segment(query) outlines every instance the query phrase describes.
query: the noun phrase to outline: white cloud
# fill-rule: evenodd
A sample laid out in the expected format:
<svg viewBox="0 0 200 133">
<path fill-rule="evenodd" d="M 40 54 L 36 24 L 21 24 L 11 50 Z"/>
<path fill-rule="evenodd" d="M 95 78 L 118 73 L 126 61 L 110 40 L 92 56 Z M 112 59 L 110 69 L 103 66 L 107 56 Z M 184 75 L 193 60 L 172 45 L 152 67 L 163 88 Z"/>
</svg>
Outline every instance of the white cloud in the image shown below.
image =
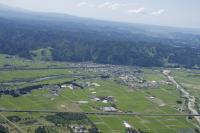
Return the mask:
<svg viewBox="0 0 200 133">
<path fill-rule="evenodd" d="M 112 4 L 110 2 L 106 2 L 104 3 L 103 3 L 99 5 L 98 4 L 98 8 L 104 8 L 110 6 Z"/>
<path fill-rule="evenodd" d="M 119 8 L 120 6 L 120 4 L 116 3 L 113 4 L 107 7 L 110 9 L 115 10 Z"/>
<path fill-rule="evenodd" d="M 79 2 L 77 6 L 80 7 L 85 6 L 89 6 L 90 4 L 86 2 L 80 2 L 80 4 Z"/>
<path fill-rule="evenodd" d="M 87 2 L 80 2 L 80 4 L 79 2 L 77 6 L 80 7 L 88 7 L 92 8 L 96 6 Z"/>
<path fill-rule="evenodd" d="M 141 7 L 143 8 L 133 9 L 128 10 L 128 13 L 136 13 L 134 14 L 144 13 L 145 8 Z"/>
<path fill-rule="evenodd" d="M 164 13 L 166 11 L 164 9 L 160 9 L 160 10 L 152 12 L 151 14 L 155 16 L 158 16 Z"/>
<path fill-rule="evenodd" d="M 122 5 L 118 3 L 105 2 L 101 4 L 97 6 L 97 7 L 101 9 L 102 8 L 106 8 L 114 10 L 118 9 L 121 5 L 122 7 Z"/>
</svg>

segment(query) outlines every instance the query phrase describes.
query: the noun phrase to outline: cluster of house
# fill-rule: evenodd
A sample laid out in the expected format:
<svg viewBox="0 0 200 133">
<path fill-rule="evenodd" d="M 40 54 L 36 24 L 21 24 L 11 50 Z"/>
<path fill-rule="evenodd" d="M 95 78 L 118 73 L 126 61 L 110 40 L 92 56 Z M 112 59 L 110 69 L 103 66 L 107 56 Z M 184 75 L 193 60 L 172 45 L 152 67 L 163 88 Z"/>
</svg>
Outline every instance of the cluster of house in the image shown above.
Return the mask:
<svg viewBox="0 0 200 133">
<path fill-rule="evenodd" d="M 131 69 L 128 67 L 121 66 L 117 65 L 108 65 L 101 67 L 103 66 L 98 67 L 98 64 L 95 64 L 95 67 L 86 67 L 85 71 L 90 72 L 101 73 L 103 75 L 107 75 L 107 78 L 114 78 L 118 80 L 115 80 L 117 83 L 128 86 L 131 88 L 156 88 L 163 84 L 170 84 L 165 82 L 159 81 L 160 82 L 154 81 L 148 81 L 144 80 L 144 72 L 138 69 Z M 170 73 L 170 71 L 166 70 L 164 70 L 163 73 Z M 85 65 L 90 66 L 90 65 L 86 63 Z M 159 70 L 155 70 L 153 71 L 158 71 L 159 73 Z"/>
<path fill-rule="evenodd" d="M 125 66 L 111 65 L 110 66 L 99 68 L 98 67 L 94 68 L 90 68 L 86 69 L 86 71 L 93 72 L 97 72 L 105 75 L 109 75 L 109 77 L 117 79 L 116 81 L 120 84 L 128 86 L 132 88 L 155 88 L 159 86 L 159 83 L 154 81 L 147 81 L 143 80 L 144 74 L 144 72 L 140 70 L 131 70 L 128 68 L 123 67 Z"/>
<path fill-rule="evenodd" d="M 125 133 L 140 133 L 138 130 L 131 126 L 128 122 L 124 121 L 123 120 L 123 124 L 126 130 L 125 129 Z"/>
<path fill-rule="evenodd" d="M 118 108 L 117 110 L 116 108 L 111 106 L 106 106 L 108 107 L 101 107 L 100 109 L 105 112 L 118 112 Z"/>
<path fill-rule="evenodd" d="M 78 87 L 72 84 L 66 85 L 68 84 L 64 84 L 60 86 L 62 87 L 60 88 L 68 88 L 72 90 L 77 89 L 78 89 Z"/>
<path fill-rule="evenodd" d="M 68 64 L 68 66 L 75 67 L 79 67 L 84 69 L 87 68 L 102 68 L 110 66 L 111 65 L 103 64 L 98 64 L 91 62 L 83 62 L 79 63 L 72 63 Z"/>
<path fill-rule="evenodd" d="M 87 87 L 99 87 L 100 85 L 96 83 L 85 82 L 75 83 L 77 82 L 73 82 L 69 84 L 63 84 L 62 83 L 61 88 L 68 88 L 72 90 L 76 89 L 80 89 L 78 88 L 83 89 Z"/>
<path fill-rule="evenodd" d="M 18 97 L 18 96 L 27 94 L 34 90 L 38 90 L 45 89 L 50 90 L 54 96 L 58 96 L 58 91 L 63 88 L 68 88 L 73 90 L 76 89 L 84 89 L 86 87 L 96 87 L 100 86 L 100 85 L 96 83 L 84 82 L 77 83 L 73 81 L 70 81 L 65 83 L 59 84 L 51 84 L 35 85 L 22 88 L 14 89 L 10 89 L 0 88 L 0 94 L 9 95 L 13 96 L 14 97 Z"/>
<path fill-rule="evenodd" d="M 46 85 L 41 88 L 39 89 L 49 89 L 51 92 L 53 96 L 59 96 L 59 94 L 58 93 L 61 88 L 59 85 Z"/>
<path fill-rule="evenodd" d="M 100 133 L 100 131 L 93 123 L 91 126 L 85 125 L 79 124 L 81 125 L 77 124 L 75 124 L 68 127 L 71 129 L 71 132 L 76 133 Z"/>
<path fill-rule="evenodd" d="M 125 85 L 130 87 L 133 88 L 156 88 L 160 86 L 160 85 L 171 84 L 170 82 L 162 81 L 163 80 L 159 81 L 154 81 L 156 80 L 151 81 L 147 81 L 143 79 L 143 76 L 138 76 L 130 74 L 123 74 L 119 76 L 119 80 L 115 80 L 120 84 Z"/>
<path fill-rule="evenodd" d="M 91 96 L 90 99 L 92 99 L 92 100 L 104 103 L 110 103 L 114 101 L 114 100 L 113 96 Z"/>
<path fill-rule="evenodd" d="M 113 103 L 115 100 L 113 96 L 90 96 L 89 98 L 92 100 L 99 102 L 106 103 L 104 104 L 109 103 Z M 99 109 L 105 112 L 116 112 L 120 111 L 116 108 L 112 106 L 104 106 L 106 107 L 102 107 Z"/>
<path fill-rule="evenodd" d="M 105 103 L 110 103 L 114 102 L 114 97 L 112 96 L 91 96 L 90 99 L 100 102 Z M 106 107 L 101 107 L 100 110 L 102 110 L 104 112 L 116 112 L 120 111 L 116 108 L 111 106 L 104 106 Z M 74 132 L 77 133 L 84 133 L 88 131 L 84 130 L 85 129 L 84 126 L 74 126 L 73 129 Z M 81 104 L 84 103 L 88 103 L 88 101 L 78 101 L 79 105 L 81 102 Z"/>
<path fill-rule="evenodd" d="M 88 133 L 89 132 L 87 128 L 83 125 L 71 125 L 70 127 L 73 131 L 75 133 Z"/>
<path fill-rule="evenodd" d="M 87 86 L 90 87 L 98 87 L 101 86 L 97 83 L 86 82 Z"/>
</svg>

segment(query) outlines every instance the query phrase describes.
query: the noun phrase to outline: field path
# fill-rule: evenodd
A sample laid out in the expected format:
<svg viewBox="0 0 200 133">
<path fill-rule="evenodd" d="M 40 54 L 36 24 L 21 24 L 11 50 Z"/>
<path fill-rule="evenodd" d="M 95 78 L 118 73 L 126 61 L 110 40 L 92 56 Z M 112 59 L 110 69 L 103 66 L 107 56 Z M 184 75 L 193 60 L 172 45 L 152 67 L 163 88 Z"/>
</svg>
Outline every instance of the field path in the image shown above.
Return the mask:
<svg viewBox="0 0 200 133">
<path fill-rule="evenodd" d="M 15 128 L 19 133 L 25 133 L 23 130 L 14 123 L 7 119 L 4 115 L 0 113 L 0 116 L 7 121 L 10 126 Z"/>
</svg>

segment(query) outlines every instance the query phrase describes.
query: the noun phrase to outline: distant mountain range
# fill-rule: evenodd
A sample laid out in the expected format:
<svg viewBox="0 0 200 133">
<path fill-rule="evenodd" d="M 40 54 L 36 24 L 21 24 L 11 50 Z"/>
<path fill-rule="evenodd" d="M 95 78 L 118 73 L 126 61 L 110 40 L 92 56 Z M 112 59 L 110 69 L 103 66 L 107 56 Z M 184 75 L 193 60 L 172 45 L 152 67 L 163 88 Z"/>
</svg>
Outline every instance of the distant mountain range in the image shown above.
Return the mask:
<svg viewBox="0 0 200 133">
<path fill-rule="evenodd" d="M 86 18 L 77 17 L 64 14 L 34 12 L 15 8 L 11 8 L 0 4 L 0 53 L 15 55 L 17 55 L 28 58 L 48 60 L 71 61 L 92 61 L 98 63 L 120 64 L 125 65 L 152 66 L 182 66 L 189 67 L 200 66 L 200 31 L 193 29 L 186 29 L 167 27 L 147 25 L 114 22 L 110 22 Z"/>
</svg>

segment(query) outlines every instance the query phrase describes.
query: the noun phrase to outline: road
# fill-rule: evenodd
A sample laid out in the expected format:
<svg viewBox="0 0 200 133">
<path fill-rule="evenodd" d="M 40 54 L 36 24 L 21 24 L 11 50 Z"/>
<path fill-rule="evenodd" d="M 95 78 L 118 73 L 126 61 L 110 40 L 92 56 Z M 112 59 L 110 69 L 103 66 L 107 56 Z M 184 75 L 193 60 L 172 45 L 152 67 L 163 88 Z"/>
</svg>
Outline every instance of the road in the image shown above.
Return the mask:
<svg viewBox="0 0 200 133">
<path fill-rule="evenodd" d="M 76 114 L 81 113 L 89 115 L 124 115 L 139 116 L 200 116 L 200 114 L 150 114 L 138 113 L 134 113 L 118 112 L 70 112 L 62 111 L 46 110 L 18 110 L 4 109 L 0 109 L 0 112 L 16 112 L 20 113 L 18 112 L 25 113 L 23 112 L 36 113 L 78 113 Z"/>
<path fill-rule="evenodd" d="M 186 105 L 188 109 L 191 113 L 192 114 L 198 114 L 198 112 L 195 107 L 195 97 L 190 95 L 188 91 L 187 93 L 187 90 L 178 83 L 174 78 L 175 77 L 170 76 L 170 71 L 168 70 L 164 70 L 163 73 L 171 82 L 175 84 L 177 89 L 181 92 L 182 96 L 186 98 L 187 100 L 188 98 L 188 102 L 187 105 Z M 194 117 L 200 126 L 200 117 L 198 116 L 194 116 Z"/>
<path fill-rule="evenodd" d="M 0 71 L 4 71 L 17 70 L 42 70 L 57 69 L 79 69 L 84 68 L 82 69 L 87 68 L 92 68 L 90 69 L 95 68 L 108 68 L 111 66 L 71 66 L 67 67 L 48 67 L 34 68 L 23 68 L 19 67 L 11 68 L 2 68 L 1 66 Z"/>
<path fill-rule="evenodd" d="M 9 120 L 3 115 L 0 113 L 0 116 L 7 121 L 10 126 L 14 128 L 14 129 L 20 133 L 24 133 L 25 132 L 14 123 Z"/>
<path fill-rule="evenodd" d="M 104 75 L 98 74 L 94 75 L 90 76 L 92 75 L 75 74 L 62 74 L 60 75 L 53 75 L 41 77 L 36 78 L 24 79 L 20 79 L 7 82 L 0 82 L 0 85 L 19 85 L 27 83 L 34 83 L 48 80 L 52 79 L 65 78 L 71 78 L 78 79 L 82 78 L 86 79 L 99 78 Z"/>
</svg>

